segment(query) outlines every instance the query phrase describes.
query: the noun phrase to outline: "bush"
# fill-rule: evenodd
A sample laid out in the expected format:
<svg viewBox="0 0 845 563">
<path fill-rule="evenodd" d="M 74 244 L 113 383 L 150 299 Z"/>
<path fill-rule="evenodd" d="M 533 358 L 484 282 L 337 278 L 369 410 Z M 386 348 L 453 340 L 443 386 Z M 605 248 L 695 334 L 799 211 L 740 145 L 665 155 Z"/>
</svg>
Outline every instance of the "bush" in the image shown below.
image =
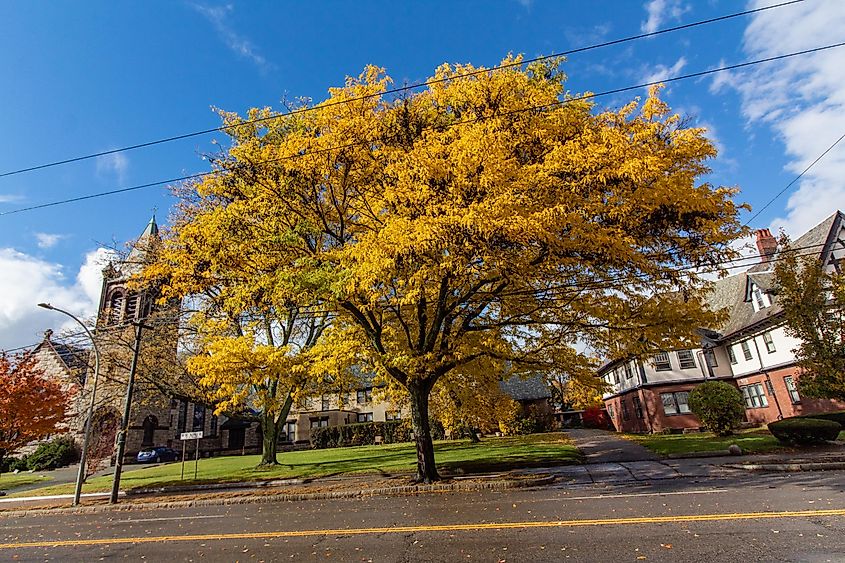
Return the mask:
<svg viewBox="0 0 845 563">
<path fill-rule="evenodd" d="M 837 422 L 829 420 L 799 417 L 794 417 L 768 424 L 768 429 L 780 442 L 791 444 L 817 444 L 835 440 L 843 426 Z"/>
<path fill-rule="evenodd" d="M 403 419 L 394 421 L 358 423 L 312 429 L 310 439 L 312 448 L 321 449 L 339 447 L 369 445 L 375 444 L 375 436 L 380 435 L 386 444 L 406 442 L 412 441 L 411 436 L 413 429 L 410 419 Z M 445 433 L 442 424 L 435 420 L 430 420 L 431 437 L 436 440 L 441 440 L 445 438 Z"/>
<path fill-rule="evenodd" d="M 718 381 L 710 381 L 698 385 L 690 392 L 688 402 L 690 409 L 710 431 L 719 436 L 726 436 L 732 434 L 733 430 L 738 427 L 742 420 L 745 410 L 744 400 L 739 390 L 735 387 L 727 383 Z"/>
<path fill-rule="evenodd" d="M 20 457 L 22 458 L 12 457 L 4 457 L 0 463 L 0 473 L 14 472 L 15 470 L 24 471 L 28 469 L 27 462 L 27 456 Z"/>
<path fill-rule="evenodd" d="M 78 460 L 78 455 L 75 444 L 70 437 L 59 437 L 47 443 L 39 445 L 35 452 L 27 457 L 27 465 L 28 469 L 38 471 L 43 470 L 54 469 L 66 466 Z"/>
<path fill-rule="evenodd" d="M 830 420 L 839 423 L 845 429 L 845 411 L 837 411 L 835 412 L 814 414 L 810 415 L 803 415 L 793 418 L 809 418 L 823 420 Z"/>
<path fill-rule="evenodd" d="M 612 423 L 605 410 L 599 406 L 592 406 L 585 409 L 582 415 L 583 425 L 585 428 L 608 429 L 612 429 Z"/>
</svg>

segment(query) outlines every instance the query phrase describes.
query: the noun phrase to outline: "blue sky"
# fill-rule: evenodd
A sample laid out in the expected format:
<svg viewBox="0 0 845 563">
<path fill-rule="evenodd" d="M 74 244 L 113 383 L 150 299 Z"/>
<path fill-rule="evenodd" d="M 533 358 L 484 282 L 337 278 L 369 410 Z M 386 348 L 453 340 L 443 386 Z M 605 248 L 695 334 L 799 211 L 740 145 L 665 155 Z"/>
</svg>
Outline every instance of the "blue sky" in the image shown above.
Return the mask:
<svg viewBox="0 0 845 563">
<path fill-rule="evenodd" d="M 773 1 L 609 0 L 591 3 L 557 0 L 510 0 L 463 2 L 169 2 L 124 3 L 59 1 L 48 3 L 0 1 L 0 124 L 5 140 L 0 156 L 1 172 L 219 125 L 212 107 L 241 112 L 253 106 L 278 106 L 284 97 L 324 98 L 327 89 L 371 63 L 385 67 L 396 83 L 423 81 L 443 61 L 493 65 L 509 52 L 535 56 L 777 2 Z M 845 130 L 845 48 L 837 51 L 738 73 L 672 84 L 664 94 L 670 104 L 694 123 L 708 127 L 720 151 L 708 181 L 742 188 L 741 199 L 759 208 Z M 91 314 L 98 295 L 101 248 L 137 237 L 155 207 L 163 224 L 172 201 L 163 187 L 0 217 L 0 349 L 36 343 L 42 330 L 63 325 L 53 314 L 35 309 L 36 302 L 48 300 L 82 314 Z M 845 1 L 807 0 L 801 4 L 713 25 L 572 56 L 565 66 L 571 92 L 597 91 L 845 40 Z M 0 212 L 75 196 L 176 177 L 208 169 L 199 155 L 216 150 L 209 135 L 0 179 Z M 844 205 L 845 147 L 839 147 L 800 184 L 763 213 L 752 226 L 782 228 L 796 235 Z M 601 106 L 617 107 L 641 92 L 598 99 Z"/>
</svg>

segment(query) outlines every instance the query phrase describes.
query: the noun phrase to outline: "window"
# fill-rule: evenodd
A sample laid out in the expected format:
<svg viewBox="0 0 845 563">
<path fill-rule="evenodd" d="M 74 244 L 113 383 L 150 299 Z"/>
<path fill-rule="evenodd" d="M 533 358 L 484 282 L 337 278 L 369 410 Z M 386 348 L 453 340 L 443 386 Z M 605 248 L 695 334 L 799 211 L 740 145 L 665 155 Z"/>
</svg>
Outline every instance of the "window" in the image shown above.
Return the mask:
<svg viewBox="0 0 845 563">
<path fill-rule="evenodd" d="M 776 352 L 776 348 L 771 334 L 770 332 L 764 332 L 762 336 L 767 350 L 769 354 Z"/>
<path fill-rule="evenodd" d="M 799 395 L 796 384 L 792 376 L 788 376 L 784 378 L 784 382 L 790 398 L 792 404 L 799 404 L 801 401 L 800 395 Z"/>
<path fill-rule="evenodd" d="M 359 423 L 372 422 L 373 420 L 373 415 L 372 411 L 367 413 L 357 413 L 357 422 Z"/>
<path fill-rule="evenodd" d="M 623 368 L 625 375 L 625 379 L 629 379 L 633 377 L 633 371 L 631 367 L 630 362 L 626 362 L 623 364 Z"/>
<path fill-rule="evenodd" d="M 677 352 L 678 357 L 679 361 L 679 365 L 681 369 L 692 369 L 696 367 L 694 356 L 690 350 L 682 350 Z"/>
<path fill-rule="evenodd" d="M 712 368 L 718 367 L 718 363 L 716 355 L 714 350 L 710 349 L 704 351 L 704 355 L 707 365 Z"/>
<path fill-rule="evenodd" d="M 753 358 L 749 345 L 747 341 L 742 341 L 740 344 L 745 360 L 748 361 L 752 359 Z"/>
<path fill-rule="evenodd" d="M 655 355 L 653 359 L 654 363 L 655 371 L 662 371 L 671 370 L 672 368 L 670 359 L 669 354 L 665 352 L 662 352 Z"/>
<path fill-rule="evenodd" d="M 612 404 L 608 404 L 607 407 L 608 416 L 612 419 L 614 418 L 614 411 L 613 406 Z"/>
<path fill-rule="evenodd" d="M 123 304 L 123 293 L 118 291 L 111 296 L 108 307 L 107 320 L 107 324 L 111 325 L 120 323 Z"/>
<path fill-rule="evenodd" d="M 316 418 L 310 418 L 310 428 L 314 429 L 315 428 L 328 427 L 328 423 L 329 419 L 328 417 L 318 417 Z"/>
<path fill-rule="evenodd" d="M 296 420 L 287 420 L 283 427 L 283 436 L 285 441 L 291 442 L 295 442 L 296 438 Z"/>
<path fill-rule="evenodd" d="M 129 296 L 126 300 L 126 305 L 125 318 L 128 320 L 134 320 L 136 316 L 138 305 L 139 300 L 139 296 Z"/>
<path fill-rule="evenodd" d="M 614 382 L 615 384 L 619 384 L 620 382 L 620 380 L 618 368 L 615 368 L 612 373 L 613 375 Z"/>
<path fill-rule="evenodd" d="M 728 345 L 727 348 L 729 359 L 731 364 L 738 364 L 737 360 L 733 347 L 733 345 Z"/>
<path fill-rule="evenodd" d="M 740 387 L 740 389 L 746 404 L 746 408 L 763 408 L 768 406 L 767 398 L 762 384 L 758 383 Z"/>
<path fill-rule="evenodd" d="M 210 431 L 209 429 L 210 436 L 215 436 L 217 435 L 218 427 L 218 418 L 215 414 L 211 417 L 210 426 Z"/>
<path fill-rule="evenodd" d="M 321 398 L 321 410 L 324 411 L 330 410 L 330 401 L 328 396 L 323 395 Z"/>
<path fill-rule="evenodd" d="M 633 402 L 635 414 L 636 418 L 643 419 L 643 411 L 640 399 L 638 396 L 633 397 Z"/>
<path fill-rule="evenodd" d="M 205 422 L 205 409 L 204 405 L 199 404 L 195 404 L 194 406 L 192 428 L 193 431 L 200 431 L 204 430 Z"/>
<path fill-rule="evenodd" d="M 369 389 L 357 390 L 357 404 L 363 404 L 368 403 L 372 401 L 372 389 L 368 388 Z"/>
<path fill-rule="evenodd" d="M 627 421 L 630 418 L 627 403 L 624 399 L 621 399 L 620 404 L 621 404 L 622 416 L 623 420 Z"/>
<path fill-rule="evenodd" d="M 688 404 L 688 392 L 684 391 L 683 392 L 663 393 L 661 394 L 661 398 L 663 405 L 665 415 L 688 414 L 690 411 Z"/>
<path fill-rule="evenodd" d="M 179 433 L 185 432 L 186 428 L 187 413 L 188 403 L 185 401 L 181 401 L 180 404 L 177 422 L 177 429 Z"/>
<path fill-rule="evenodd" d="M 388 421 L 401 420 L 401 416 L 399 411 L 386 411 L 385 416 L 386 421 Z"/>
<path fill-rule="evenodd" d="M 754 306 L 755 311 L 766 308 L 768 304 L 762 292 L 759 287 L 755 283 L 752 290 L 752 295 Z"/>
</svg>

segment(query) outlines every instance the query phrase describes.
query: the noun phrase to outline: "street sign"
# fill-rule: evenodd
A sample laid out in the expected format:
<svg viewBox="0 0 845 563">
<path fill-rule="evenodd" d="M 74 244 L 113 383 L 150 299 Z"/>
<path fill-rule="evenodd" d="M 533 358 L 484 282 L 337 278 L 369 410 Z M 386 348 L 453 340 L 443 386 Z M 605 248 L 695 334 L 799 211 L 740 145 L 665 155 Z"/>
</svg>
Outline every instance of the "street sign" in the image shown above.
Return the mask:
<svg viewBox="0 0 845 563">
<path fill-rule="evenodd" d="M 186 448 L 186 444 L 188 440 L 196 440 L 195 453 L 195 469 L 194 478 L 196 481 L 198 470 L 199 448 L 199 441 L 203 436 L 203 431 L 195 431 L 193 432 L 185 432 L 180 434 L 180 440 L 183 441 L 182 454 L 181 475 L 180 479 L 184 479 L 184 471 Z"/>
<path fill-rule="evenodd" d="M 185 432 L 180 434 L 180 440 L 184 440 L 199 439 L 203 437 L 203 433 L 201 430 L 196 432 Z"/>
</svg>

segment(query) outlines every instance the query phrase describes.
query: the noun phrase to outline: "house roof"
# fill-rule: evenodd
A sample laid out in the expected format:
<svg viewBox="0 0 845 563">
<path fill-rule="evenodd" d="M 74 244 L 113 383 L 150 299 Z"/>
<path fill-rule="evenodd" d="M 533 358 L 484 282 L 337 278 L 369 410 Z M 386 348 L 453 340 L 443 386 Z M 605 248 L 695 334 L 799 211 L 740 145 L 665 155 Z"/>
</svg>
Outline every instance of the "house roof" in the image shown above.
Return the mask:
<svg viewBox="0 0 845 563">
<path fill-rule="evenodd" d="M 543 377 L 538 374 L 532 374 L 525 377 L 515 375 L 499 382 L 500 389 L 505 393 L 515 400 L 533 400 L 551 398 L 551 393 Z"/>
<path fill-rule="evenodd" d="M 755 311 L 750 298 L 752 284 L 756 284 L 763 292 L 768 292 L 773 288 L 775 281 L 773 268 L 779 254 L 777 253 L 772 261 L 760 263 L 743 272 L 717 280 L 708 300 L 708 304 L 712 310 L 729 309 L 729 317 L 721 326 L 711 327 L 721 334 L 721 340 L 778 316 L 783 312 L 776 296 L 770 294 L 772 306 Z M 845 217 L 842 212 L 838 211 L 799 237 L 791 244 L 792 248 L 802 249 L 802 254 L 818 254 L 819 258 L 826 254 L 829 241 L 832 233 L 838 232 Z"/>
<path fill-rule="evenodd" d="M 88 368 L 88 362 L 90 351 L 85 348 L 51 341 L 52 330 L 48 330 L 45 334 L 43 341 L 31 352 L 35 354 L 40 350 L 47 350 L 55 355 L 59 360 L 61 365 L 65 370 L 68 375 L 76 379 L 81 383 L 84 384 Z"/>
</svg>

